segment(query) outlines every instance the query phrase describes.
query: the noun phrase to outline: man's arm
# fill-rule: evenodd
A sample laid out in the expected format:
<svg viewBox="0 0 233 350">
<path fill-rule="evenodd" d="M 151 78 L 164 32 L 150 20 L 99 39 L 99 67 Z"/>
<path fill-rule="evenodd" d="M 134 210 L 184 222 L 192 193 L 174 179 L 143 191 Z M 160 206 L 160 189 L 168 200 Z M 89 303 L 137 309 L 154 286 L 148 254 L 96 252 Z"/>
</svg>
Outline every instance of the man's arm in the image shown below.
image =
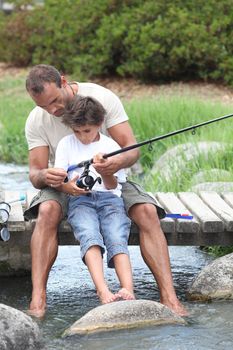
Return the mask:
<svg viewBox="0 0 233 350">
<path fill-rule="evenodd" d="M 47 186 L 51 185 L 55 187 L 60 185 L 64 180 L 66 178 L 67 174 L 64 169 L 56 168 L 48 168 L 49 152 L 49 148 L 46 146 L 40 146 L 33 149 L 29 151 L 29 176 L 30 180 L 35 188 L 41 189 Z"/>
<path fill-rule="evenodd" d="M 102 164 L 94 165 L 94 166 L 98 172 L 102 174 L 109 175 L 114 173 L 121 169 L 126 168 L 131 166 L 138 160 L 139 156 L 139 151 L 136 147 L 136 149 L 130 151 L 124 152 L 118 155 L 111 157 L 107 158 L 107 161 L 101 165 Z M 128 121 L 126 121 L 112 127 L 108 129 L 109 135 L 123 148 L 135 144 L 136 140 L 131 127 Z M 108 150 L 105 151 L 108 153 Z"/>
</svg>

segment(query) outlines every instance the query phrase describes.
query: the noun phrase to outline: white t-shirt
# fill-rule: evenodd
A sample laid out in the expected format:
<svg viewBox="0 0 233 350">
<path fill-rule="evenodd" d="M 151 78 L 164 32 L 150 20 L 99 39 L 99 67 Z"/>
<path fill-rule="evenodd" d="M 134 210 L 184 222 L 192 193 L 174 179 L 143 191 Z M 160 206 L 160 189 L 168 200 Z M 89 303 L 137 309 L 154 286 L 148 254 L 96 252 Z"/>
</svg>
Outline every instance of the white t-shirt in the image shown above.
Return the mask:
<svg viewBox="0 0 233 350">
<path fill-rule="evenodd" d="M 72 134 L 72 130 L 62 123 L 62 118 L 53 116 L 40 107 L 36 106 L 30 113 L 26 122 L 25 129 L 26 138 L 28 143 L 28 149 L 31 150 L 36 147 L 45 146 L 49 146 L 49 165 L 50 167 L 54 166 L 55 152 L 59 141 L 65 136 Z M 102 134 L 108 135 L 107 130 L 113 126 L 128 120 L 128 117 L 120 100 L 112 91 L 94 83 L 78 83 L 78 94 L 84 96 L 89 96 L 94 98 L 102 104 L 106 111 L 105 120 L 101 129 Z"/>
<path fill-rule="evenodd" d="M 95 154 L 100 153 L 109 153 L 114 151 L 120 149 L 120 146 L 112 139 L 100 133 L 100 139 L 87 145 L 82 144 L 77 138 L 74 134 L 69 135 L 63 138 L 59 143 L 56 150 L 55 167 L 63 168 L 66 172 L 69 166 L 74 165 L 83 161 L 92 159 Z M 116 188 L 111 190 L 106 189 L 102 181 L 100 185 L 97 181 L 91 190 L 97 191 L 110 191 L 116 195 L 121 196 L 121 186 L 119 182 L 125 182 L 126 178 L 125 171 L 122 169 L 115 173 L 114 175 L 118 178 L 118 184 Z M 77 174 L 81 175 L 84 169 L 85 168 L 78 168 L 68 173 L 69 180 L 70 179 L 74 178 Z M 91 164 L 90 168 L 90 174 L 95 178 L 100 176 Z"/>
</svg>

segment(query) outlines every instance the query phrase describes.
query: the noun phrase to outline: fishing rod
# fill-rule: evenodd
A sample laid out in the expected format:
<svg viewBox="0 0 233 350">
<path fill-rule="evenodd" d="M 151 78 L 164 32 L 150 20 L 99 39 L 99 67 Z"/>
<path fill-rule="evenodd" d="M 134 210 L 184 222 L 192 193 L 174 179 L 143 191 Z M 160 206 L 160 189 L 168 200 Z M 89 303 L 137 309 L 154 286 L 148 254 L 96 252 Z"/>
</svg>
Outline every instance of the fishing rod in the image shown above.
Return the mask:
<svg viewBox="0 0 233 350">
<path fill-rule="evenodd" d="M 231 114 L 230 114 L 213 119 L 197 124 L 190 126 L 159 136 L 140 142 L 112 152 L 103 155 L 103 158 L 106 159 L 115 155 L 132 150 L 139 147 L 170 137 L 187 131 L 192 130 L 192 134 L 194 135 L 196 129 L 209 124 L 223 120 L 228 118 L 233 117 L 233 113 Z M 86 176 L 89 167 L 93 162 L 93 157 L 92 159 L 86 160 L 81 162 L 77 164 L 72 165 L 68 167 L 67 172 L 73 171 L 74 169 L 79 168 L 85 167 L 84 171 Z"/>
</svg>

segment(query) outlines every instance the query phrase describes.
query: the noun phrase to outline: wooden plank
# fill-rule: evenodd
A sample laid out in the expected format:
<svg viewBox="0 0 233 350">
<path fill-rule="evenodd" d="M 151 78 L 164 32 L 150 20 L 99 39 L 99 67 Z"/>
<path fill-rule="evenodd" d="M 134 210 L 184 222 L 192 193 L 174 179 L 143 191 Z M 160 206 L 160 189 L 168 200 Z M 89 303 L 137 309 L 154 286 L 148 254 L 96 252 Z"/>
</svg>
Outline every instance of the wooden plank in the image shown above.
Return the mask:
<svg viewBox="0 0 233 350">
<path fill-rule="evenodd" d="M 190 211 L 180 200 L 175 193 L 169 192 L 165 193 L 161 192 L 157 192 L 156 196 L 164 208 L 167 213 L 173 213 L 193 215 Z M 183 232 L 196 233 L 200 231 L 200 225 L 196 218 L 191 219 L 193 220 L 181 219 L 179 219 L 175 220 L 175 230 L 178 232 Z"/>
<path fill-rule="evenodd" d="M 202 199 L 210 208 L 213 212 L 223 220 L 225 225 L 225 229 L 230 232 L 232 232 L 233 230 L 233 210 L 223 199 L 219 194 L 213 191 L 200 191 L 199 195 Z"/>
<path fill-rule="evenodd" d="M 204 232 L 223 232 L 224 230 L 224 224 L 220 218 L 208 207 L 196 193 L 192 192 L 180 192 L 179 191 L 178 196 L 180 199 L 187 207 L 198 219 L 201 223 L 201 230 Z"/>
<path fill-rule="evenodd" d="M 233 208 L 233 192 L 223 192 L 221 195 L 224 200 L 229 206 Z"/>
<path fill-rule="evenodd" d="M 20 198 L 20 192 L 18 191 L 5 191 L 5 202 L 9 203 L 11 207 L 10 214 L 9 213 L 8 227 L 10 231 L 21 231 L 25 229 L 25 226 L 23 212 L 22 203 L 21 201 L 10 203 L 12 201 L 16 200 Z"/>
</svg>

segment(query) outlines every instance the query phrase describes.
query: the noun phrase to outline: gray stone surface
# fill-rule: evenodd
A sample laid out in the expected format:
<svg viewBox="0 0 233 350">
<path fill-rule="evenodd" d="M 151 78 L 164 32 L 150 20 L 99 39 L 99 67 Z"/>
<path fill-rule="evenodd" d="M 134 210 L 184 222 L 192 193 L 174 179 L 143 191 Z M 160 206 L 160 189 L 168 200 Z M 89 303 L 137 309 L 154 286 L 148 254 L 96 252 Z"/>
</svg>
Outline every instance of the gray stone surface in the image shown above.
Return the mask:
<svg viewBox="0 0 233 350">
<path fill-rule="evenodd" d="M 223 143 L 202 141 L 203 142 L 180 144 L 166 151 L 155 163 L 152 169 L 152 173 L 159 173 L 166 181 L 170 181 L 174 175 L 178 176 L 184 171 L 186 166 L 188 162 L 192 161 L 200 155 L 205 156 L 207 160 L 209 152 L 212 154 L 219 151 L 224 150 L 227 145 Z"/>
<path fill-rule="evenodd" d="M 220 299 L 233 299 L 233 253 L 232 253 L 225 256 L 218 258 L 204 268 L 197 276 L 192 283 L 188 290 L 187 296 L 189 300 L 197 300 L 204 301 Z"/>
<path fill-rule="evenodd" d="M 77 321 L 69 328 L 64 332 L 63 336 L 69 336 L 77 334 L 84 334 L 98 332 L 109 331 L 119 329 L 141 327 L 150 325 L 173 324 L 185 324 L 184 319 L 178 316 L 165 306 L 157 302 L 148 300 L 134 300 L 132 301 L 120 301 L 98 306 L 90 311 Z"/>
<path fill-rule="evenodd" d="M 214 191 L 218 193 L 227 192 L 232 192 L 233 190 L 233 182 L 204 182 L 192 186 L 192 187 L 187 190 L 193 192 L 208 191 Z"/>
<path fill-rule="evenodd" d="M 41 344 L 40 341 L 40 333 L 38 325 L 33 321 L 31 317 L 22 312 L 18 310 L 3 304 L 0 304 L 0 350 L 31 350 L 40 349 Z"/>
<path fill-rule="evenodd" d="M 231 182 L 233 179 L 232 173 L 229 171 L 217 168 L 212 168 L 214 169 L 204 170 L 200 171 L 193 176 L 191 180 L 191 184 L 194 185 L 195 185 L 206 182 Z"/>
</svg>

